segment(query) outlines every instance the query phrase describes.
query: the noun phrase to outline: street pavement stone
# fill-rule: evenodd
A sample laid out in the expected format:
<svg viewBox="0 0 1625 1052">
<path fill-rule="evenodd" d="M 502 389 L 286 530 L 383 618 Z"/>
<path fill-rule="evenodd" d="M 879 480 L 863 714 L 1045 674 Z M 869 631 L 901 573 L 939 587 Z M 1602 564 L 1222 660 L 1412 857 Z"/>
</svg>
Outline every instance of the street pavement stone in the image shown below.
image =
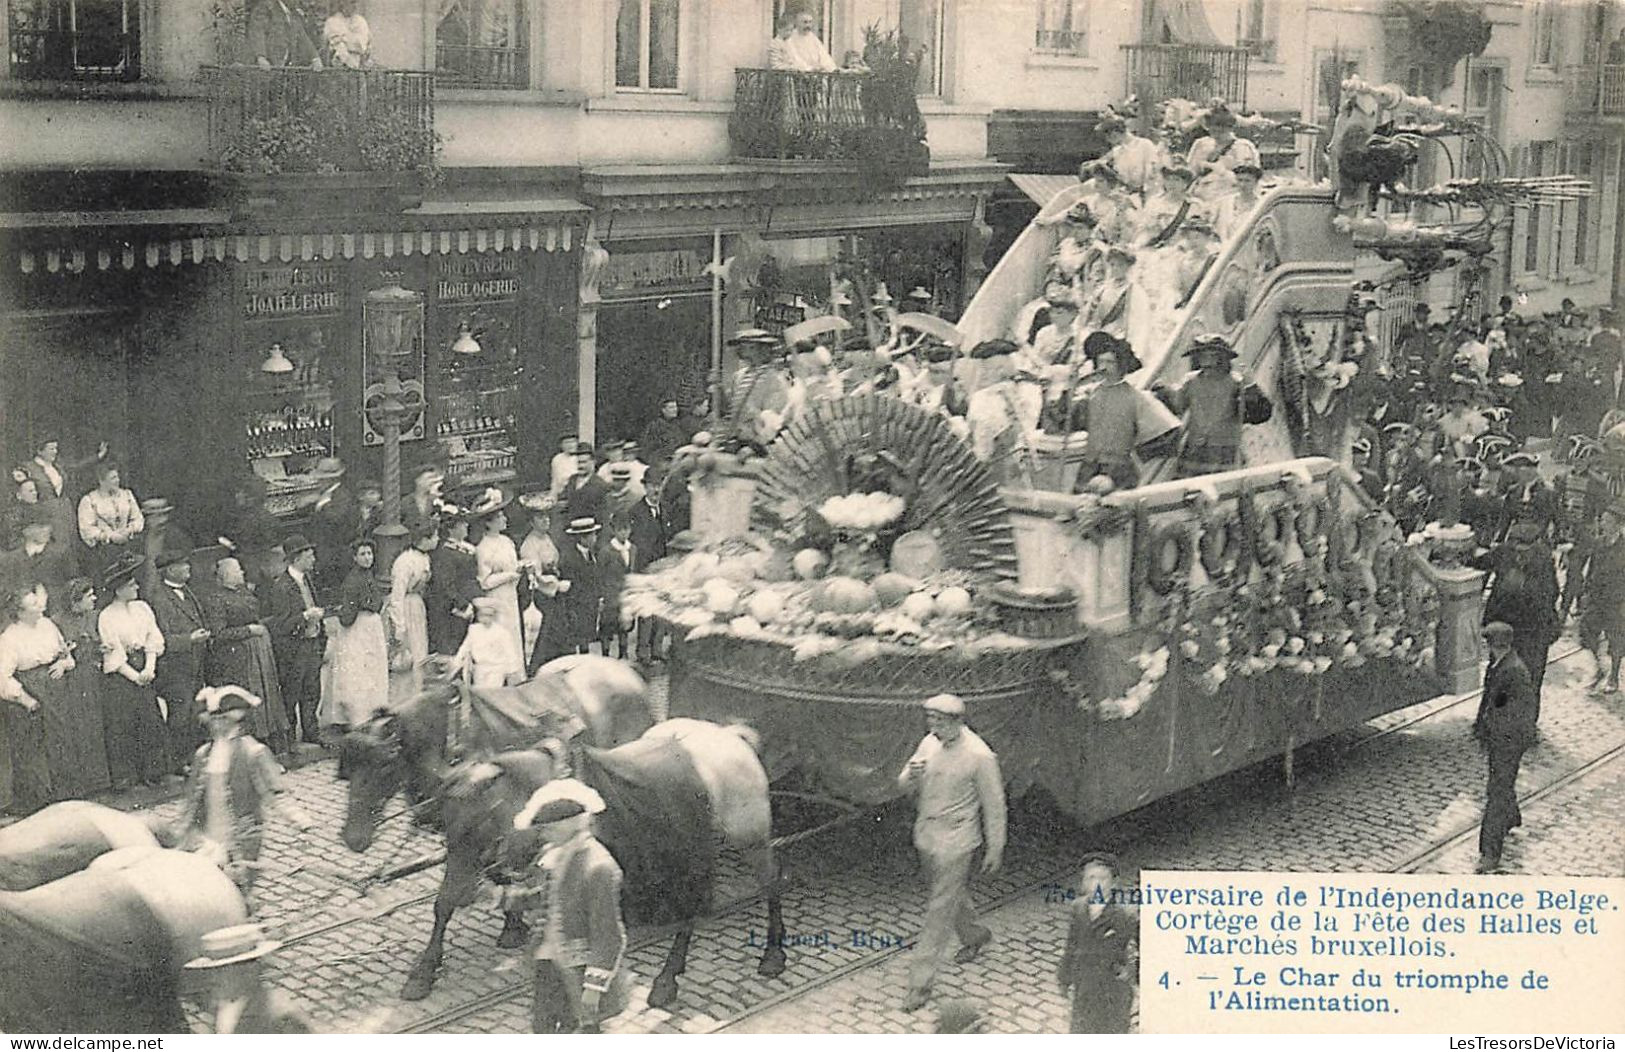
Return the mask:
<svg viewBox="0 0 1625 1052">
<path fill-rule="evenodd" d="M 1051 978 L 1064 936 L 1065 910 L 1034 889 L 1047 881 L 1069 882 L 1084 851 L 1117 850 L 1129 868 L 1396 871 L 1443 839 L 1476 826 L 1484 787 L 1485 763 L 1468 735 L 1477 700 L 1437 699 L 1296 752 L 1293 785 L 1285 785 L 1282 764 L 1262 764 L 1090 830 L 1080 830 L 1031 802 L 1017 811 L 1003 871 L 975 883 L 976 901 L 987 907 L 997 941 L 971 966 L 947 965 L 936 997 L 970 996 L 987 1010 L 991 1029 L 1008 1032 L 1063 1031 L 1067 1010 Z M 268 979 L 307 1009 L 319 1030 L 368 1032 L 428 1029 L 451 1033 L 525 1032 L 528 1028 L 529 960 L 493 946 L 501 921 L 493 890 L 452 919 L 439 983 L 424 1002 L 400 1002 L 399 989 L 430 931 L 438 867 L 385 885 L 363 885 L 365 875 L 440 849 L 440 839 L 400 817 L 386 823 L 369 851 L 352 855 L 337 839 L 347 796 L 329 759 L 289 771 L 286 789 L 319 823 L 306 835 L 274 821 L 268 831 L 258 898 L 260 916 L 279 938 L 292 938 L 268 968 Z M 935 1009 L 901 1012 L 906 955 L 891 947 L 853 946 L 852 930 L 914 937 L 923 903 L 905 806 L 895 806 L 788 849 L 784 918 L 790 934 L 829 932 L 829 946 L 791 947 L 785 975 L 769 980 L 755 974 L 766 911 L 759 900 L 728 908 L 698 925 L 678 1003 L 665 1010 L 646 1006 L 648 983 L 660 968 L 670 935 L 634 932 L 628 959 L 641 978 L 632 1009 L 605 1026 L 609 1032 L 912 1032 L 931 1028 Z M 1507 868 L 1544 873 L 1625 873 L 1617 761 L 1525 808 L 1527 828 L 1508 844 Z M 1619 697 L 1585 693 L 1594 666 L 1583 652 L 1554 664 L 1548 674 L 1540 742 L 1525 760 L 1519 789 L 1526 793 L 1625 743 L 1625 706 Z M 754 893 L 741 860 L 725 850 L 719 860 L 719 905 Z M 1464 841 L 1422 863 L 1449 872 L 1471 870 Z M 173 818 L 177 802 L 129 801 Z M 199 1005 L 191 1005 L 194 1026 L 207 1027 Z M 650 693 L 663 701 L 664 681 L 656 677 Z"/>
</svg>

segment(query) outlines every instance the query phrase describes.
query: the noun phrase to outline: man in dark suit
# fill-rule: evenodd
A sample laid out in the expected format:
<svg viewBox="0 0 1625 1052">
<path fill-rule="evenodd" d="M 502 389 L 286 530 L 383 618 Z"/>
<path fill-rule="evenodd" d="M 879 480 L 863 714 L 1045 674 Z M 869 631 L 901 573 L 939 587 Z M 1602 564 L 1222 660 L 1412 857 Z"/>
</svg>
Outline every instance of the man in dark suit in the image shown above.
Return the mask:
<svg viewBox="0 0 1625 1052">
<path fill-rule="evenodd" d="M 602 542 L 597 553 L 600 586 L 603 598 L 600 616 L 599 640 L 602 653 L 609 657 L 612 642 L 616 644 L 616 658 L 629 661 L 627 627 L 622 623 L 621 594 L 627 575 L 635 571 L 639 556 L 631 535 L 631 521 L 626 513 L 617 513 L 609 521 L 609 537 Z"/>
<path fill-rule="evenodd" d="M 543 662 L 565 653 L 586 653 L 598 634 L 600 608 L 602 604 L 602 572 L 597 551 L 600 525 L 593 516 L 581 516 L 571 520 L 564 531 L 566 543 L 559 547 L 559 578 L 570 582 L 570 588 L 559 597 L 560 626 L 558 635 L 551 642 L 560 653 L 544 655 Z"/>
<path fill-rule="evenodd" d="M 286 570 L 269 581 L 264 602 L 264 622 L 270 634 L 284 703 L 290 727 L 299 726 L 301 739 L 308 744 L 320 744 L 316 713 L 320 690 L 320 668 L 324 649 L 323 608 L 317 605 L 310 579 L 316 560 L 316 547 L 302 535 L 294 534 L 287 539 L 283 546 L 288 565 Z"/>
<path fill-rule="evenodd" d="M 344 484 L 345 464 L 337 458 L 323 458 L 316 466 L 313 473 L 328 480 L 328 484 L 312 506 L 309 522 L 310 537 L 317 547 L 316 585 L 318 593 L 325 598 L 335 596 L 351 565 L 350 550 L 359 533 L 362 517 L 360 505 L 356 498 Z"/>
<path fill-rule="evenodd" d="M 1508 531 L 1506 543 L 1497 546 L 1474 564 L 1493 572 L 1494 578 L 1484 610 L 1485 620 L 1505 622 L 1516 632 L 1513 645 L 1530 675 L 1536 697 L 1536 714 L 1539 710 L 1539 694 L 1543 684 L 1548 648 L 1561 632 L 1556 608 L 1560 594 L 1552 551 L 1544 539 L 1537 521 L 1518 522 Z"/>
<path fill-rule="evenodd" d="M 1515 630 L 1507 624 L 1498 620 L 1485 626 L 1483 638 L 1489 656 L 1480 705 L 1472 731 L 1488 754 L 1488 784 L 1479 840 L 1478 873 L 1492 872 L 1499 867 L 1506 833 L 1523 823 L 1516 792 L 1516 780 L 1522 755 L 1534 742 L 1538 707 L 1530 672 L 1514 648 Z"/>
<path fill-rule="evenodd" d="M 475 547 L 467 541 L 470 523 L 467 514 L 458 507 L 447 505 L 441 512 L 442 540 L 430 555 L 431 576 L 424 595 L 429 646 L 431 652 L 448 656 L 456 654 L 474 617 L 473 599 L 482 594 L 478 579 Z"/>
<path fill-rule="evenodd" d="M 595 471 L 593 447 L 588 443 L 582 442 L 576 447 L 577 469 L 564 485 L 558 499 L 563 510 L 562 521 L 567 523 L 573 519 L 590 517 L 601 522 L 606 517 L 610 487 Z"/>
<path fill-rule="evenodd" d="M 195 718 L 196 698 L 205 681 L 204 664 L 211 635 L 201 603 L 189 584 L 192 571 L 187 551 L 172 548 L 157 556 L 159 580 L 146 596 L 165 641 L 165 651 L 156 663 L 154 687 L 166 705 L 166 721 L 172 756 L 179 763 L 192 756 L 203 741 L 202 729 Z"/>
<path fill-rule="evenodd" d="M 1070 1033 L 1128 1033 L 1134 984 L 1133 945 L 1138 926 L 1135 918 L 1112 898 L 1117 862 L 1109 855 L 1097 854 L 1086 857 L 1082 869 L 1083 880 L 1078 899 L 1071 904 L 1068 937 L 1057 977 L 1062 992 L 1072 998 Z"/>
<path fill-rule="evenodd" d="M 660 497 L 664 479 L 663 468 L 653 465 L 646 474 L 643 498 L 632 505 L 628 513 L 630 524 L 630 539 L 634 555 L 633 573 L 643 573 L 651 563 L 666 557 L 669 538 L 675 533 L 669 513 L 662 503 Z M 636 652 L 639 663 L 649 664 L 660 659 L 666 633 L 664 626 L 655 618 L 639 618 L 636 629 Z"/>
</svg>

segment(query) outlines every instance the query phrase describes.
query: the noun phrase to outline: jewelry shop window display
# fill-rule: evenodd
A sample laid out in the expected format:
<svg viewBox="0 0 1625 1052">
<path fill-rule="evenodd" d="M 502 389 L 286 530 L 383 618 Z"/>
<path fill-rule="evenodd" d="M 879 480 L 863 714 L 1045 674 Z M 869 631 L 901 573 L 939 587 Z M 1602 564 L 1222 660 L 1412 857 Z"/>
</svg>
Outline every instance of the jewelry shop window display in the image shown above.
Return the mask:
<svg viewBox="0 0 1625 1052">
<path fill-rule="evenodd" d="M 246 418 L 246 454 L 253 470 L 268 486 L 267 510 L 284 517 L 297 512 L 326 482 L 310 470 L 323 458 L 333 456 L 333 375 L 339 366 L 338 341 L 344 296 L 338 267 L 298 265 L 252 268 L 245 274 L 244 324 L 246 387 L 249 394 Z"/>
<path fill-rule="evenodd" d="M 518 300 L 524 272 L 520 255 L 508 254 L 445 256 L 438 261 L 433 329 L 430 344 L 438 381 L 433 388 L 435 436 L 447 466 L 447 488 L 493 484 L 515 477 L 520 373 Z"/>
</svg>

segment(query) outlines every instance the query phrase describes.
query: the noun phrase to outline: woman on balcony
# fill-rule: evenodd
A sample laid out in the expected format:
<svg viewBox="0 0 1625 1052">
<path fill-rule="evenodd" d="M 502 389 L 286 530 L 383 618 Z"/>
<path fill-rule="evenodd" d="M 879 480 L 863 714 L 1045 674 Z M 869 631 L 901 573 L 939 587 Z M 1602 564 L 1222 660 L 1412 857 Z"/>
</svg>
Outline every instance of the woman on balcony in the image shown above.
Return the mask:
<svg viewBox="0 0 1625 1052">
<path fill-rule="evenodd" d="M 366 20 L 357 10 L 357 0 L 333 0 L 328 17 L 323 26 L 323 37 L 330 64 L 335 68 L 361 69 L 371 65 L 370 44 L 370 28 Z"/>
<path fill-rule="evenodd" d="M 778 34 L 769 46 L 769 64 L 771 69 L 807 73 L 834 73 L 839 68 L 828 50 L 815 32 L 815 20 L 812 12 L 802 11 L 785 19 Z"/>
</svg>

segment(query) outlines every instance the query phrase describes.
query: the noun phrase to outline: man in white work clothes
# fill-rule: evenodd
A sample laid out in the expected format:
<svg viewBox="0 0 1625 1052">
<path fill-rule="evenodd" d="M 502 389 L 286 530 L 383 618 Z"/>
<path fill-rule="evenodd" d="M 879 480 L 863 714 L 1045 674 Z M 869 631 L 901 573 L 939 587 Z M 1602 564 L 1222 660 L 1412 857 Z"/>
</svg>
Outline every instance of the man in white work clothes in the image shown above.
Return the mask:
<svg viewBox="0 0 1625 1052">
<path fill-rule="evenodd" d="M 953 694 L 938 694 L 923 703 L 929 731 L 897 779 L 901 789 L 918 794 L 914 841 L 931 888 L 923 924 L 910 964 L 904 1011 L 915 1011 L 927 1002 L 932 982 L 948 949 L 951 929 L 962 945 L 954 960 L 963 964 L 975 959 L 992 939 L 991 930 L 979 923 L 970 900 L 971 865 L 978 848 L 985 846 L 980 869 L 985 875 L 1000 868 L 1006 840 L 1006 806 L 1001 774 L 995 754 L 978 735 L 964 725 L 964 702 Z"/>
</svg>

